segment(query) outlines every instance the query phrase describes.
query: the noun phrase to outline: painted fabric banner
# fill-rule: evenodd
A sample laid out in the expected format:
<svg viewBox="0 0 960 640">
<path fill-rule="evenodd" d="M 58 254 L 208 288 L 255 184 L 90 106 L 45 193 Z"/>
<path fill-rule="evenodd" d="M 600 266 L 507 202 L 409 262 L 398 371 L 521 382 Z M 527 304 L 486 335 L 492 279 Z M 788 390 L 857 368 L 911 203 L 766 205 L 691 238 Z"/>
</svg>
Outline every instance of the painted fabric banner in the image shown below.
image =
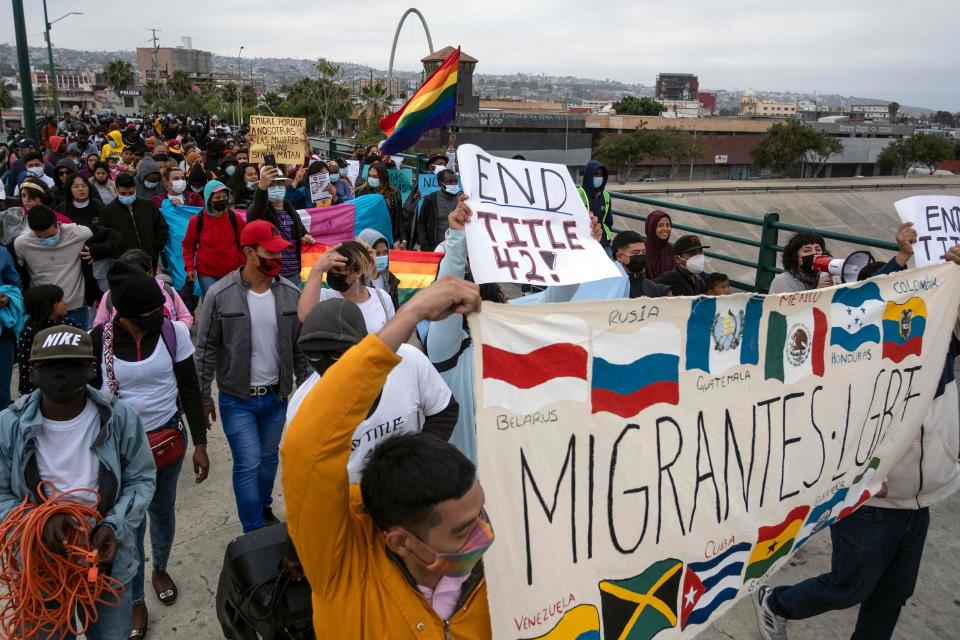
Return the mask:
<svg viewBox="0 0 960 640">
<path fill-rule="evenodd" d="M 496 540 L 484 557 L 494 638 L 661 639 L 696 636 L 739 598 L 755 591 L 811 535 L 851 513 L 879 489 L 888 472 L 915 438 L 938 390 L 950 338 L 958 328 L 960 267 L 942 264 L 844 286 L 785 295 L 641 299 L 543 305 L 485 305 L 469 322 L 473 339 L 480 478 Z"/>
</svg>

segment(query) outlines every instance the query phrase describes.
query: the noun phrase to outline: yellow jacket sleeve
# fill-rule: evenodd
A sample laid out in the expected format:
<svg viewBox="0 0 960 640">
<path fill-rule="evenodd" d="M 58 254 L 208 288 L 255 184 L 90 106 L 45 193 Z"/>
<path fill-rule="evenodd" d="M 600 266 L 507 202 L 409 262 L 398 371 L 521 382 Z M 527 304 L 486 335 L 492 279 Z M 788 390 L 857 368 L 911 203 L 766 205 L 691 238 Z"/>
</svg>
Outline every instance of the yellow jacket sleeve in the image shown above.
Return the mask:
<svg viewBox="0 0 960 640">
<path fill-rule="evenodd" d="M 281 447 L 284 485 L 289 533 L 295 545 L 306 576 L 315 592 L 324 592 L 336 587 L 338 580 L 348 578 L 354 564 L 364 551 L 357 549 L 359 532 L 350 511 L 350 487 L 346 467 L 351 448 L 351 438 L 356 427 L 365 417 L 384 384 L 389 373 L 401 360 L 377 335 L 368 335 L 329 369 L 306 396 L 288 428 Z"/>
</svg>

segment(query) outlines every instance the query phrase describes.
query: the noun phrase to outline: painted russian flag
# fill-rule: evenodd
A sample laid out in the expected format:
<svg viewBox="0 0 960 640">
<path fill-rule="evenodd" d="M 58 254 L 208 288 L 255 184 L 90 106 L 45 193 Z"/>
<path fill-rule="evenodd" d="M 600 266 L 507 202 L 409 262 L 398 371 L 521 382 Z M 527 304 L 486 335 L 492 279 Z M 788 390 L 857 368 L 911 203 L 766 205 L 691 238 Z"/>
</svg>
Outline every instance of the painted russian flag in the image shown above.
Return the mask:
<svg viewBox="0 0 960 640">
<path fill-rule="evenodd" d="M 627 334 L 607 330 L 594 335 L 593 342 L 592 377 L 591 391 L 592 401 L 592 413 L 607 412 L 625 418 L 635 416 L 648 407 L 656 403 L 679 404 L 679 355 L 681 339 L 680 332 L 674 325 L 663 321 L 641 326 L 639 331 Z"/>
<path fill-rule="evenodd" d="M 553 402 L 565 400 L 587 403 L 589 387 L 587 382 L 588 354 L 586 347 L 589 335 L 586 323 L 575 316 L 564 314 L 551 314 L 536 323 L 515 324 L 487 317 L 483 318 L 482 379 L 483 405 L 501 407 L 517 413 L 530 413 Z"/>
</svg>

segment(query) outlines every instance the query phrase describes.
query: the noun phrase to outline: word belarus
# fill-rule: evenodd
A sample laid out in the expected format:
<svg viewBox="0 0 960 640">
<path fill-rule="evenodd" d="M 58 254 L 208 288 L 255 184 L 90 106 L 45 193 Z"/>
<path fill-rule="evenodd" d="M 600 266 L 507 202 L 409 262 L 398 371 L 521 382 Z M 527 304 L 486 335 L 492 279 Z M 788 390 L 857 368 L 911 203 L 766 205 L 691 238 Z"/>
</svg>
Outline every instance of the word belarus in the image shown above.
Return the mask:
<svg viewBox="0 0 960 640">
<path fill-rule="evenodd" d="M 548 313 L 518 305 L 488 305 L 471 322 L 477 385 L 479 460 L 489 512 L 499 539 L 484 558 L 495 638 L 660 638 L 695 636 L 738 598 L 754 590 L 814 534 L 853 512 L 878 490 L 888 471 L 915 437 L 940 383 L 960 304 L 960 271 L 954 265 L 936 265 L 897 276 L 799 294 L 627 300 L 551 305 Z M 918 292 L 917 279 L 930 284 Z"/>
</svg>

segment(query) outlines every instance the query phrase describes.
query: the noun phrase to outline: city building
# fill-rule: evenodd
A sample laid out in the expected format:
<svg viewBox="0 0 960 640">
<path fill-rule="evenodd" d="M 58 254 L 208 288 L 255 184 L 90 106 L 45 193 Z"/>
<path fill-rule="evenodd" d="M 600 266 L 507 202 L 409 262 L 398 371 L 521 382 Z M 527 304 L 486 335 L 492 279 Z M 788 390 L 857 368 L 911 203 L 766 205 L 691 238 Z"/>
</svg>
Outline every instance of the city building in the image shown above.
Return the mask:
<svg viewBox="0 0 960 640">
<path fill-rule="evenodd" d="M 849 108 L 849 112 L 851 116 L 855 115 L 859 115 L 868 120 L 889 120 L 889 111 L 887 105 L 877 105 L 855 104 L 851 104 Z"/>
<path fill-rule="evenodd" d="M 169 47 L 147 48 L 139 47 L 136 51 L 137 68 L 144 82 L 155 79 L 166 79 L 170 77 L 177 71 L 183 71 L 193 78 L 210 78 L 213 74 L 213 53 L 206 51 L 184 47 L 173 48 Z"/>
<path fill-rule="evenodd" d="M 702 116 L 709 115 L 702 107 L 699 100 L 660 100 L 659 102 L 664 106 L 664 110 L 660 115 L 666 118 L 697 118 Z"/>
<path fill-rule="evenodd" d="M 697 75 L 682 73 L 663 73 L 657 75 L 656 84 L 656 93 L 655 95 L 657 100 L 696 100 L 699 92 L 699 84 Z"/>
<path fill-rule="evenodd" d="M 351 82 L 351 95 L 359 96 L 366 87 L 376 83 L 380 83 L 384 85 L 390 98 L 402 98 L 407 99 L 410 95 L 410 90 L 406 82 L 398 78 L 386 79 L 388 78 L 374 78 L 371 71 L 371 77 L 355 79 Z"/>
<path fill-rule="evenodd" d="M 760 117 L 773 117 L 790 118 L 794 117 L 798 109 L 798 104 L 795 102 L 785 103 L 759 98 L 754 90 L 747 90 L 741 98 L 739 112 L 739 116 Z"/>
<path fill-rule="evenodd" d="M 458 72 L 457 107 L 458 112 L 479 112 L 479 97 L 474 95 L 473 86 L 473 73 L 477 63 L 477 59 L 467 54 L 461 50 Z M 453 46 L 448 46 L 421 59 L 426 75 L 432 74 L 455 50 Z"/>
<path fill-rule="evenodd" d="M 701 106 L 703 115 L 712 116 L 716 114 L 717 100 L 717 94 L 712 92 L 699 92 L 697 95 L 697 100 Z"/>
</svg>

